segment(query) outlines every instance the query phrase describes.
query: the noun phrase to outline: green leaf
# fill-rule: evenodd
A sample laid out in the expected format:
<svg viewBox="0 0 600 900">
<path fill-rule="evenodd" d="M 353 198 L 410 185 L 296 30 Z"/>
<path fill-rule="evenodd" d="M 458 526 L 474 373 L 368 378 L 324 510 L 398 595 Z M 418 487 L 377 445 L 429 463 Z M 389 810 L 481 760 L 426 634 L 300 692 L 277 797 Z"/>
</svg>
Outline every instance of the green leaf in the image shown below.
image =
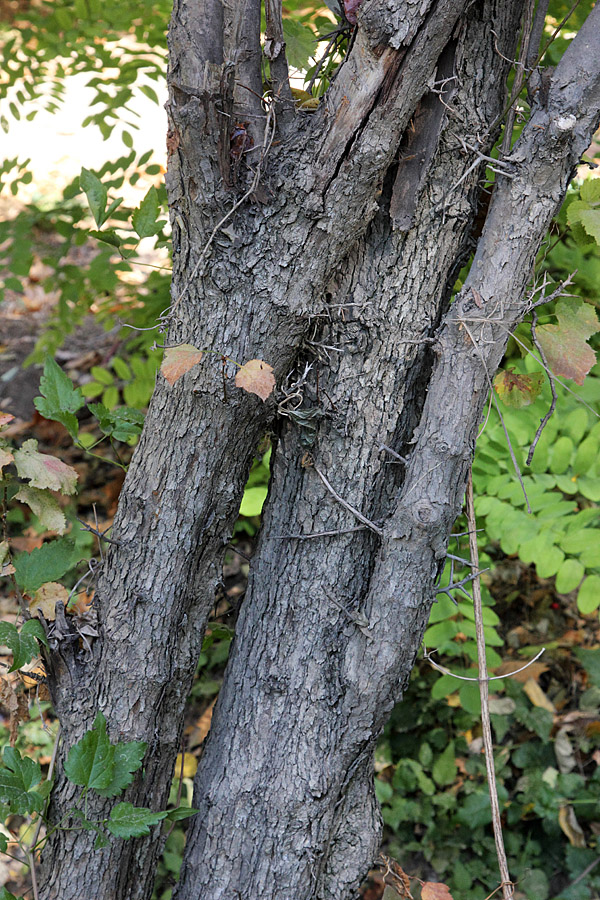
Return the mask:
<svg viewBox="0 0 600 900">
<path fill-rule="evenodd" d="M 441 786 L 452 784 L 456 778 L 457 770 L 454 742 L 451 740 L 446 748 L 433 765 L 432 774 L 435 781 Z"/>
<path fill-rule="evenodd" d="M 3 885 L 0 889 L 0 900 L 20 900 L 16 896 L 8 891 Z M 0 852 L 5 852 L 8 845 L 5 838 L 6 846 L 0 845 Z"/>
<path fill-rule="evenodd" d="M 40 383 L 40 389 L 42 396 L 34 398 L 34 405 L 41 415 L 48 419 L 60 422 L 66 427 L 72 438 L 76 437 L 78 426 L 75 414 L 85 403 L 81 390 L 74 387 L 70 378 L 51 357 L 47 357 Z"/>
<path fill-rule="evenodd" d="M 88 408 L 97 419 L 101 429 L 106 436 L 113 436 L 119 440 L 126 440 L 141 433 L 144 420 L 144 414 L 138 410 L 125 406 L 110 410 L 102 403 L 89 404 Z"/>
<path fill-rule="evenodd" d="M 121 357 L 116 356 L 111 360 L 111 364 L 115 372 L 120 379 L 127 380 L 131 379 L 132 375 L 129 367 L 125 361 Z"/>
<path fill-rule="evenodd" d="M 73 439 L 77 433 L 77 420 L 74 415 L 85 403 L 81 391 L 73 386 L 71 379 L 51 357 L 47 357 L 44 366 L 44 372 L 40 380 L 41 397 L 36 397 L 33 402 L 38 412 L 47 419 L 63 424 Z"/>
<path fill-rule="evenodd" d="M 42 811 L 44 798 L 33 788 L 40 783 L 42 777 L 40 765 L 28 757 L 21 757 L 19 751 L 11 747 L 5 747 L 3 754 L 3 764 L 0 768 L 0 803 L 8 804 L 11 813 L 20 814 L 29 814 Z"/>
<path fill-rule="evenodd" d="M 139 208 L 134 211 L 132 218 L 133 227 L 140 238 L 148 237 L 157 234 L 163 227 L 165 221 L 157 221 L 160 209 L 157 191 L 155 187 L 151 187 L 148 191 Z"/>
<path fill-rule="evenodd" d="M 286 55 L 290 66 L 294 68 L 305 69 L 309 60 L 314 54 L 316 49 L 315 36 L 311 29 L 297 21 L 287 17 L 283 19 L 283 26 L 284 38 L 286 46 Z"/>
<path fill-rule="evenodd" d="M 170 821 L 179 821 L 190 817 L 199 812 L 199 810 L 191 807 L 179 806 L 174 809 L 168 811 L 167 818 Z"/>
<path fill-rule="evenodd" d="M 120 742 L 115 745 L 113 774 L 111 782 L 104 788 L 96 788 L 96 792 L 102 796 L 108 798 L 116 796 L 132 783 L 134 774 L 141 766 L 147 746 L 145 742 L 133 742 Z"/>
<path fill-rule="evenodd" d="M 80 180 L 80 184 L 85 193 L 92 213 L 98 227 L 102 225 L 106 218 L 105 211 L 107 200 L 107 190 L 98 177 L 94 174 L 84 167 L 81 171 Z"/>
<path fill-rule="evenodd" d="M 591 681 L 596 687 L 600 687 L 600 655 L 597 650 L 591 650 L 580 648 L 574 648 L 575 654 L 585 669 Z"/>
<path fill-rule="evenodd" d="M 21 626 L 20 631 L 13 623 L 0 622 L 0 643 L 8 647 L 13 652 L 13 663 L 8 672 L 15 671 L 28 663 L 39 654 L 38 640 L 48 646 L 46 635 L 40 622 L 36 619 L 30 619 Z"/>
<path fill-rule="evenodd" d="M 590 575 L 584 581 L 578 592 L 577 601 L 578 607 L 581 613 L 585 614 L 589 614 L 595 611 L 600 605 L 600 576 L 596 575 Z"/>
<path fill-rule="evenodd" d="M 74 784 L 98 790 L 107 790 L 113 781 L 115 767 L 114 762 L 115 748 L 110 742 L 106 732 L 106 719 L 100 711 L 96 717 L 92 729 L 86 732 L 81 740 L 70 749 L 64 769 L 67 777 Z"/>
<path fill-rule="evenodd" d="M 596 209 L 589 209 L 587 210 L 582 210 L 579 215 L 579 221 L 587 233 L 592 237 L 593 237 L 597 244 L 600 244 L 600 210 Z"/>
<path fill-rule="evenodd" d="M 66 572 L 78 562 L 80 554 L 69 540 L 63 538 L 43 544 L 41 548 L 36 548 L 29 553 L 23 552 L 14 560 L 15 572 L 15 577 L 19 586 L 24 593 L 32 593 L 43 584 L 49 581 L 57 581 L 63 577 Z"/>
<path fill-rule="evenodd" d="M 117 837 L 125 838 L 138 837 L 149 834 L 149 826 L 157 824 L 168 815 L 167 811 L 154 812 L 146 808 L 134 807 L 129 801 L 116 804 L 107 823 L 108 830 Z"/>
<path fill-rule="evenodd" d="M 114 380 L 114 375 L 105 368 L 97 366 L 91 366 L 90 373 L 96 381 L 105 386 L 113 384 Z"/>
<path fill-rule="evenodd" d="M 594 203 L 600 201 L 600 179 L 592 178 L 587 177 L 583 182 L 579 191 L 581 199 L 587 203 Z"/>
<path fill-rule="evenodd" d="M 558 593 L 565 594 L 575 590 L 580 583 L 585 573 L 584 567 L 578 560 L 570 559 L 566 559 L 562 564 L 559 569 L 556 576 L 556 589 Z"/>
<path fill-rule="evenodd" d="M 88 232 L 90 236 L 111 246 L 120 247 L 122 240 L 121 238 L 114 229 L 108 228 L 102 231 L 92 230 Z"/>
<path fill-rule="evenodd" d="M 268 492 L 267 486 L 248 487 L 245 491 L 240 507 L 240 514 L 249 517 L 260 515 Z"/>
</svg>

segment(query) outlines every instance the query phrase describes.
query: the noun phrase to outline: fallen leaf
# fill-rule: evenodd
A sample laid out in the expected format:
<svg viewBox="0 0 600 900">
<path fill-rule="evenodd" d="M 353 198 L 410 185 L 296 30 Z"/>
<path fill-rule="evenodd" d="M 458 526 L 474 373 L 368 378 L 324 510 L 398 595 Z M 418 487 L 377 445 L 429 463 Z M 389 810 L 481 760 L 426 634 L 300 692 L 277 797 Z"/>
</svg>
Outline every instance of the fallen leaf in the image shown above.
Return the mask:
<svg viewBox="0 0 600 900">
<path fill-rule="evenodd" d="M 538 339 L 546 355 L 549 367 L 555 375 L 566 377 L 581 385 L 596 360 L 595 353 L 585 341 L 599 330 L 599 325 L 596 313 L 591 305 L 577 298 L 557 302 L 555 313 L 558 321 L 556 325 L 544 325 L 537 328 Z"/>
<path fill-rule="evenodd" d="M 200 362 L 204 353 L 192 345 L 184 344 L 169 348 L 165 351 L 165 355 L 160 370 L 167 381 L 171 386 L 188 371 Z"/>
<path fill-rule="evenodd" d="M 273 369 L 269 364 L 261 360 L 253 359 L 244 364 L 238 371 L 235 378 L 235 382 L 236 386 L 250 393 L 257 395 L 264 401 L 269 397 L 275 386 L 275 379 L 272 373 Z"/>
<path fill-rule="evenodd" d="M 452 896 L 447 885 L 444 883 L 438 883 L 426 882 L 422 885 L 421 896 L 421 900 L 453 900 Z"/>
<path fill-rule="evenodd" d="M 562 805 L 559 810 L 558 817 L 558 822 L 561 829 L 568 838 L 570 844 L 575 847 L 584 848 L 586 844 L 584 833 L 577 819 L 572 806 L 568 805 Z"/>
<path fill-rule="evenodd" d="M 493 380 L 494 388 L 499 396 L 506 405 L 515 408 L 520 408 L 530 405 L 541 392 L 544 376 L 542 372 L 529 375 L 517 373 L 510 367 L 498 373 Z"/>
<path fill-rule="evenodd" d="M 39 611 L 43 615 L 46 620 L 51 621 L 55 620 L 55 613 L 56 603 L 60 601 L 66 606 L 68 601 L 69 594 L 66 588 L 62 585 L 56 582 L 47 582 L 37 589 L 33 597 L 29 602 L 29 609 L 32 616 L 39 617 Z"/>
<path fill-rule="evenodd" d="M 495 675 L 511 675 L 513 680 L 523 684 L 530 679 L 537 681 L 541 675 L 548 670 L 548 666 L 541 662 L 536 662 L 532 663 L 520 672 L 513 674 L 515 670 L 522 669 L 524 664 L 522 660 L 505 661 L 493 670 Z"/>
<path fill-rule="evenodd" d="M 545 709 L 555 715 L 557 711 L 556 708 L 539 685 L 533 678 L 529 678 L 522 687 L 524 691 L 533 705 L 537 707 Z"/>
</svg>

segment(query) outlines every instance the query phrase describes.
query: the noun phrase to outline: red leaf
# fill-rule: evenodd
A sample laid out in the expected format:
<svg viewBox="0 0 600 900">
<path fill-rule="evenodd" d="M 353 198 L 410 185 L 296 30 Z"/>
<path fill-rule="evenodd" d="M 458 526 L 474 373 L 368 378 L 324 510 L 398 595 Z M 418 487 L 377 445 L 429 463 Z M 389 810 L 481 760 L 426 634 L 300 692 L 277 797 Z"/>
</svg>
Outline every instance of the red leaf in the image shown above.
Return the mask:
<svg viewBox="0 0 600 900">
<path fill-rule="evenodd" d="M 595 310 L 581 299 L 572 299 L 557 302 L 555 313 L 558 320 L 558 325 L 546 325 L 538 327 L 537 332 L 538 338 L 547 358 L 549 367 L 555 375 L 566 377 L 581 385 L 596 360 L 594 352 L 585 341 L 599 330 L 599 325 Z"/>
<path fill-rule="evenodd" d="M 257 394 L 264 402 L 272 392 L 275 385 L 275 379 L 272 374 L 273 370 L 269 364 L 261 360 L 255 359 L 244 364 L 238 371 L 236 375 L 235 382 L 236 386 L 241 388 L 250 393 Z"/>
<path fill-rule="evenodd" d="M 200 362 L 203 355 L 202 351 L 189 344 L 185 344 L 167 349 L 160 369 L 168 383 L 172 385 L 188 371 Z"/>
</svg>

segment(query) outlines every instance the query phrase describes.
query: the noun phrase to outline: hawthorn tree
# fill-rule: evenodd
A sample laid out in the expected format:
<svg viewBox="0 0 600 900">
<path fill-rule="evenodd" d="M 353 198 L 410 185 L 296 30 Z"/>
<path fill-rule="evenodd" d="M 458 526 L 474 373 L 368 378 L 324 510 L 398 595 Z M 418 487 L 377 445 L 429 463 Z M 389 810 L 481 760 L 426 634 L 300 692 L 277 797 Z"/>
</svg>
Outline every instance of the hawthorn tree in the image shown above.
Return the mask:
<svg viewBox="0 0 600 900">
<path fill-rule="evenodd" d="M 125 797 L 136 805 L 164 810 L 181 739 L 184 708 L 252 458 L 266 431 L 273 436 L 272 476 L 261 531 L 222 689 L 198 771 L 178 900 L 351 898 L 377 854 L 381 824 L 373 789 L 373 750 L 391 709 L 402 696 L 424 631 L 453 523 L 460 511 L 478 426 L 492 378 L 513 328 L 531 311 L 527 291 L 538 249 L 600 118 L 600 10 L 596 5 L 555 70 L 538 66 L 541 25 L 548 3 L 517 0 L 427 0 L 417 3 L 365 0 L 353 19 L 350 49 L 318 109 L 296 108 L 290 89 L 279 0 L 265 0 L 268 92 L 265 88 L 260 0 L 175 0 L 169 36 L 168 190 L 173 236 L 173 280 L 166 346 L 191 345 L 204 353 L 202 361 L 170 384 L 161 374 L 126 481 L 96 596 L 100 626 L 90 654 L 82 655 L 65 619 L 47 659 L 52 697 L 62 728 L 61 757 L 103 712 L 112 740 L 146 741 L 144 767 Z M 161 846 L 159 825 L 150 836 L 93 850 L 94 832 L 60 829 L 51 834 L 44 854 L 40 897 L 147 900 Z M 264 399 L 234 385 L 235 364 L 254 359 L 272 367 L 277 388 Z M 75 790 L 59 763 L 50 811 L 53 822 L 68 823 Z M 513 108 L 525 76 L 532 110 L 519 139 L 511 148 Z M 486 165 L 503 126 L 504 136 L 486 193 Z M 451 303 L 457 272 L 472 257 L 469 275 Z M 113 801 L 89 797 L 92 812 L 106 816 Z"/>
</svg>

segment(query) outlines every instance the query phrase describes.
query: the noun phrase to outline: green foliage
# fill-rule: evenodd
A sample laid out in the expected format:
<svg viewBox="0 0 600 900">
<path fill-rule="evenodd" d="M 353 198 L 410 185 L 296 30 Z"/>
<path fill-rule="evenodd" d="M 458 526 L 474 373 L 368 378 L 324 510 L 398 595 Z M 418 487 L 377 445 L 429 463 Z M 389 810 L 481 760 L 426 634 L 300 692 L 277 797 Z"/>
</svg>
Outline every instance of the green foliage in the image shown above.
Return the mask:
<svg viewBox="0 0 600 900">
<path fill-rule="evenodd" d="M 3 763 L 0 767 L 0 803 L 8 806 L 9 814 L 20 813 L 30 814 L 34 812 L 40 812 L 44 804 L 44 798 L 37 788 L 42 779 L 40 765 L 27 757 L 22 758 L 18 750 L 11 747 L 5 747 L 3 753 Z"/>
<path fill-rule="evenodd" d="M 506 555 L 517 554 L 525 564 L 534 564 L 540 578 L 556 577 L 556 592 L 565 594 L 583 590 L 581 611 L 589 614 L 600 567 L 600 510 L 596 505 L 600 499 L 600 422 L 594 409 L 600 409 L 600 377 L 592 374 L 581 387 L 575 387 L 568 393 L 560 392 L 560 414 L 550 419 L 537 446 L 530 466 L 525 466 L 525 458 L 541 419 L 549 406 L 549 387 L 545 387 L 540 398 L 528 407 L 517 411 L 505 407 L 502 413 L 514 453 L 523 473 L 523 487 L 518 483 L 506 446 L 503 428 L 496 411 L 492 410 L 488 424 L 480 438 L 473 470 L 476 496 L 475 506 L 479 524 L 484 528 L 487 542 L 496 543 Z M 519 364 L 528 371 L 536 364 L 528 359 Z M 532 512 L 526 512 L 527 499 Z M 582 405 L 581 399 L 592 408 Z"/>
<path fill-rule="evenodd" d="M 160 364 L 160 355 L 156 353 L 145 359 L 140 355 L 134 355 L 127 361 L 116 355 L 105 367 L 93 366 L 90 372 L 93 380 L 84 384 L 81 390 L 84 396 L 89 399 L 101 396 L 103 405 L 109 410 L 113 410 L 117 416 L 121 413 L 116 408 L 122 396 L 128 407 L 138 411 L 147 406 L 155 386 L 157 370 Z"/>
<path fill-rule="evenodd" d="M 166 811 L 153 812 L 148 809 L 134 807 L 131 803 L 121 802 L 114 807 L 107 822 L 107 828 L 115 836 L 125 838 L 138 837 L 149 834 L 149 826 L 157 824 L 168 815 Z"/>
<path fill-rule="evenodd" d="M 450 678 L 446 682 L 447 705 L 437 687 L 442 679 L 422 663 L 415 671 L 403 702 L 395 710 L 376 755 L 376 787 L 388 833 L 388 850 L 411 874 L 427 862 L 461 900 L 478 900 L 498 887 L 498 874 L 481 742 L 477 735 L 479 714 L 453 702 L 460 682 Z M 519 888 L 529 900 L 551 897 L 548 879 L 543 886 L 535 872 L 564 873 L 563 884 L 576 878 L 593 857 L 593 850 L 574 853 L 559 825 L 561 810 L 572 806 L 582 827 L 593 823 L 600 798 L 600 778 L 560 772 L 554 737 L 550 737 L 553 721 L 552 714 L 531 704 L 520 685 L 510 680 L 494 683 L 491 707 L 507 711 L 491 715 L 497 741 L 495 764 L 501 812 L 506 823 L 505 834 L 510 873 L 519 879 Z M 594 742 L 582 735 L 570 737 L 572 751 L 586 758 L 593 752 Z M 600 885 L 600 877 L 584 881 L 580 900 L 591 900 Z M 559 892 L 555 898 L 577 896 Z"/>
<path fill-rule="evenodd" d="M 12 672 L 27 664 L 40 653 L 37 641 L 41 641 L 44 645 L 49 646 L 43 627 L 37 619 L 29 619 L 18 629 L 14 624 L 6 622 L 0 622 L 0 644 L 7 646 L 13 654 L 13 662 L 8 671 Z"/>
<path fill-rule="evenodd" d="M 14 560 L 15 578 L 20 588 L 26 593 L 32 593 L 44 583 L 60 579 L 79 561 L 80 555 L 70 540 L 63 538 L 46 543 L 30 552 L 23 552 Z"/>
<path fill-rule="evenodd" d="M 240 518 L 236 524 L 234 533 L 245 533 L 251 536 L 256 533 L 260 516 L 268 491 L 268 485 L 270 474 L 271 447 L 267 451 L 255 457 L 246 485 L 240 508 Z"/>
<path fill-rule="evenodd" d="M 103 797 L 113 797 L 121 793 L 133 780 L 133 775 L 140 767 L 147 745 L 142 742 L 130 742 L 114 745 L 110 743 L 106 730 L 106 721 L 103 714 L 99 712 L 90 731 L 76 744 L 70 749 L 65 766 L 65 774 L 73 784 L 80 785 L 87 789 L 93 789 Z"/>
</svg>

